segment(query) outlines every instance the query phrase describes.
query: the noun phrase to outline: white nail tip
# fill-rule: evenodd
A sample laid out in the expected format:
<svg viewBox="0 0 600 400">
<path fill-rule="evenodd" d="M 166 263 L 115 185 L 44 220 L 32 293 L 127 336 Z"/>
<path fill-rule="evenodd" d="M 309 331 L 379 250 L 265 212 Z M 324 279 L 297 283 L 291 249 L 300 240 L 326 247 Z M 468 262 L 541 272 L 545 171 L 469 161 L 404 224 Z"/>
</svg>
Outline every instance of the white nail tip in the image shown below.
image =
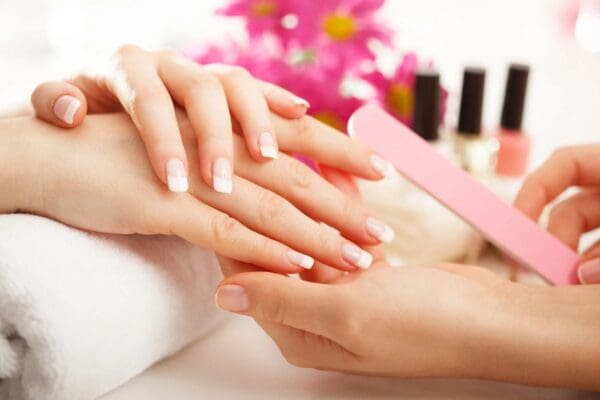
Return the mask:
<svg viewBox="0 0 600 400">
<path fill-rule="evenodd" d="M 64 114 L 63 119 L 66 123 L 71 124 L 73 123 L 75 114 L 81 105 L 81 102 L 77 99 L 73 99 L 69 104 Z"/>
<path fill-rule="evenodd" d="M 264 146 L 260 146 L 260 151 L 262 156 L 266 158 L 278 159 L 278 150 L 276 147 L 272 146 L 266 146 L 262 145 Z"/>
<path fill-rule="evenodd" d="M 395 237 L 395 233 L 394 232 L 390 227 L 386 226 L 383 232 L 378 236 L 378 240 L 379 240 L 384 243 L 389 243 L 393 241 Z"/>
<path fill-rule="evenodd" d="M 364 269 L 368 269 L 371 265 L 373 260 L 373 258 L 371 254 L 365 251 L 361 251 L 361 253 L 360 257 L 355 264 L 358 268 Z"/>
<path fill-rule="evenodd" d="M 393 172 L 394 168 L 390 162 L 376 155 L 371 155 L 370 160 L 371 166 L 384 177 L 390 176 Z"/>
<path fill-rule="evenodd" d="M 303 268 L 308 270 L 312 268 L 314 264 L 314 260 L 312 257 L 308 256 L 304 256 L 303 258 L 298 265 Z"/>
<path fill-rule="evenodd" d="M 168 176 L 167 179 L 168 187 L 171 192 L 179 193 L 186 192 L 188 191 L 189 187 L 189 185 L 187 177 L 181 176 Z"/>
<path fill-rule="evenodd" d="M 314 259 L 311 257 L 301 253 L 291 250 L 287 254 L 290 262 L 307 270 L 311 269 L 314 265 Z"/>
<path fill-rule="evenodd" d="M 310 105 L 308 101 L 302 98 L 298 97 L 294 97 L 293 100 L 292 100 L 295 105 L 303 106 L 308 108 Z"/>
<path fill-rule="evenodd" d="M 226 179 L 215 176 L 213 178 L 213 189 L 218 192 L 228 194 L 232 193 L 232 187 L 233 185 L 231 180 Z"/>
</svg>

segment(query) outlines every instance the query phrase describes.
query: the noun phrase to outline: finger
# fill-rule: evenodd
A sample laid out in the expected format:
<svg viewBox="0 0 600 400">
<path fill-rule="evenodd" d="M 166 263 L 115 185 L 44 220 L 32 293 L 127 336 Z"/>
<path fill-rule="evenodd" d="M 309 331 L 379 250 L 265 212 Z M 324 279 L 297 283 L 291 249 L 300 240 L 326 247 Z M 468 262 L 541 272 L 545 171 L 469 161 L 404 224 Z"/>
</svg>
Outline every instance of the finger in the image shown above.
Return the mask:
<svg viewBox="0 0 600 400">
<path fill-rule="evenodd" d="M 79 88 L 67 82 L 58 81 L 43 83 L 36 87 L 31 97 L 31 101 L 37 117 L 59 127 L 66 128 L 71 128 L 79 125 L 83 120 L 87 112 L 87 102 L 85 97 Z"/>
<path fill-rule="evenodd" d="M 309 270 L 303 271 L 300 274 L 302 279 L 310 282 L 323 283 L 331 283 L 335 281 L 343 276 L 345 272 L 335 268 L 329 266 L 319 262 L 315 262 L 315 264 L 313 268 Z"/>
<path fill-rule="evenodd" d="M 288 200 L 304 213 L 315 220 L 324 222 L 342 233 L 342 235 L 359 244 L 376 244 L 393 241 L 394 233 L 391 228 L 371 215 L 360 199 L 347 196 L 304 164 L 297 160 L 284 154 L 278 159 L 270 163 L 256 164 L 249 156 L 245 156 L 240 142 L 236 140 L 236 152 L 240 154 L 238 174 L 259 185 L 278 194 Z"/>
<path fill-rule="evenodd" d="M 191 195 L 177 197 L 174 202 L 175 208 L 167 215 L 162 216 L 166 226 L 165 231 L 181 237 L 186 240 L 199 246 L 212 249 L 217 253 L 237 260 L 248 265 L 257 265 L 270 271 L 288 274 L 297 273 L 313 265 L 308 266 L 302 263 L 303 255 L 276 241 L 266 237 L 249 229 L 237 220 L 200 202 Z"/>
<path fill-rule="evenodd" d="M 290 92 L 276 85 L 265 81 L 257 80 L 258 85 L 265 97 L 268 105 L 271 110 L 282 117 L 291 119 L 300 118 L 305 115 L 310 106 L 307 100 L 297 96 Z"/>
<path fill-rule="evenodd" d="M 224 310 L 250 316 L 259 321 L 263 321 L 291 327 L 333 339 L 343 320 L 340 303 L 343 299 L 339 288 L 334 285 L 325 285 L 313 283 L 279 275 L 262 272 L 251 272 L 236 275 L 226 279 L 219 286 L 216 297 L 217 305 Z"/>
<path fill-rule="evenodd" d="M 276 159 L 279 153 L 277 140 L 270 116 L 270 111 L 263 93 L 254 78 L 242 67 L 210 65 L 205 68 L 218 76 L 223 86 L 232 115 L 240 125 L 249 152 L 255 160 L 262 161 L 269 159 Z"/>
<path fill-rule="evenodd" d="M 219 263 L 224 276 L 226 278 L 233 275 L 246 272 L 252 272 L 261 271 L 258 267 L 236 260 L 217 254 L 216 255 Z"/>
<path fill-rule="evenodd" d="M 579 242 L 582 235 L 587 232 L 600 226 L 600 192 L 593 192 L 586 191 L 577 194 L 562 201 L 554 206 L 551 211 L 548 224 L 548 231 L 554 235 L 570 247 L 576 251 L 578 250 Z"/>
<path fill-rule="evenodd" d="M 310 260 L 306 260 L 312 266 L 313 258 L 334 267 L 348 271 L 358 268 L 368 269 L 372 262 L 372 256 L 355 244 L 310 218 L 297 209 L 290 201 L 256 184 L 238 176 L 233 177 L 236 190 L 231 196 L 222 196 L 212 191 L 203 190 L 199 187 L 193 187 L 193 192 L 207 204 L 226 213 L 239 221 L 249 228 L 268 237 L 281 242 L 305 255 L 310 256 Z"/>
<path fill-rule="evenodd" d="M 337 169 L 323 165 L 319 167 L 321 176 L 340 190 L 349 197 L 357 199 L 361 199 L 361 194 L 352 176 Z"/>
<path fill-rule="evenodd" d="M 173 102 L 171 97 L 158 74 L 156 62 L 150 53 L 134 46 L 129 45 L 121 48 L 115 56 L 115 72 L 109 80 L 110 87 L 132 119 L 139 131 L 147 150 L 152 167 L 155 173 L 162 182 L 168 185 L 169 189 L 174 192 L 184 192 L 188 190 L 188 162 L 182 142 L 181 134 L 177 122 Z"/>
<path fill-rule="evenodd" d="M 546 205 L 552 201 L 565 190 L 572 186 L 600 186 L 600 145 L 586 145 L 583 146 L 564 148 L 557 151 L 540 167 L 527 177 L 515 201 L 515 206 L 532 219 L 537 220 Z"/>
<path fill-rule="evenodd" d="M 183 59 L 179 56 L 161 56 L 160 74 L 177 103 L 185 107 L 194 132 L 197 138 L 201 175 L 204 181 L 216 191 L 222 193 L 231 193 L 233 189 L 232 180 L 233 169 L 232 130 L 230 114 L 225 93 L 220 81 L 213 74 L 206 71 L 196 64 Z"/>
<path fill-rule="evenodd" d="M 296 152 L 313 159 L 320 163 L 333 167 L 356 176 L 371 180 L 380 179 L 388 175 L 393 168 L 390 163 L 375 154 L 359 142 L 324 124 L 311 117 L 307 116 L 293 120 L 286 119 L 273 114 L 272 119 L 281 149 L 291 154 Z"/>
</svg>

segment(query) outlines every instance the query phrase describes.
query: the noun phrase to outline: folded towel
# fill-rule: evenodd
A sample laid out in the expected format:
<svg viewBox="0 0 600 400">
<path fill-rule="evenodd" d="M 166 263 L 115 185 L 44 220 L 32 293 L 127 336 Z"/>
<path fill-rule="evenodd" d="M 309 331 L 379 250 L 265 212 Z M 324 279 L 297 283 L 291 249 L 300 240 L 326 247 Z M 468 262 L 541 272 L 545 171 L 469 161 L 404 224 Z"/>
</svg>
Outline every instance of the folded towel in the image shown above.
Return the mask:
<svg viewBox="0 0 600 400">
<path fill-rule="evenodd" d="M 157 361 L 175 352 L 215 327 L 224 314 L 216 311 L 212 297 L 221 275 L 214 253 L 193 246 L 175 237 L 133 235 L 123 236 L 86 233 L 44 218 L 27 215 L 0 215 L 0 399 L 22 400 L 93 399 L 111 390 L 138 374 Z"/>
</svg>

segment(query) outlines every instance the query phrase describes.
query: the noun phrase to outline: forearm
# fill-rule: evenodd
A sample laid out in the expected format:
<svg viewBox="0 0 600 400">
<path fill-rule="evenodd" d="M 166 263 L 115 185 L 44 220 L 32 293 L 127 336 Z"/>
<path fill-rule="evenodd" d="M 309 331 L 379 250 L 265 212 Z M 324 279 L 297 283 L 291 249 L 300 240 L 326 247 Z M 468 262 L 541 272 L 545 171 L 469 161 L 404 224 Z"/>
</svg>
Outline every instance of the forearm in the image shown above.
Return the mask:
<svg viewBox="0 0 600 400">
<path fill-rule="evenodd" d="M 486 340 L 474 340 L 478 362 L 474 363 L 477 370 L 473 371 L 475 376 L 480 378 L 535 385 L 566 387 L 581 389 L 600 390 L 599 372 L 600 368 L 600 287 L 596 286 L 557 288 L 532 287 L 514 284 L 499 291 L 499 302 L 487 317 L 490 321 L 488 332 L 483 332 L 480 337 Z"/>
<path fill-rule="evenodd" d="M 19 118 L 0 119 L 0 214 L 17 212 L 22 210 L 27 211 L 32 203 L 33 197 L 38 193 L 33 181 L 37 161 L 32 156 L 34 150 L 31 146 L 31 137 L 38 134 L 44 124 L 30 117 Z"/>
</svg>

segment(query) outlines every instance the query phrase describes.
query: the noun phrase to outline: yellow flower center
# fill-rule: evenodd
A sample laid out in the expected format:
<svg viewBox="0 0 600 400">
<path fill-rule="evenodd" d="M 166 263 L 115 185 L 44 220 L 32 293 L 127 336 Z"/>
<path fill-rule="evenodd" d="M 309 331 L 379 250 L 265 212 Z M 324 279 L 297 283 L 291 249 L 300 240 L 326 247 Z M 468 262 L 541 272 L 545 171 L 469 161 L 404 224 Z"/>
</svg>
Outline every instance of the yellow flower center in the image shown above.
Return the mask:
<svg viewBox="0 0 600 400">
<path fill-rule="evenodd" d="M 316 112 L 313 116 L 318 120 L 323 123 L 332 127 L 340 131 L 344 131 L 345 129 L 344 122 L 333 112 L 325 110 L 327 111 Z"/>
<path fill-rule="evenodd" d="M 252 13 L 257 17 L 267 17 L 274 14 L 277 9 L 277 4 L 273 1 L 266 0 L 262 0 L 254 3 L 251 9 Z"/>
<path fill-rule="evenodd" d="M 334 13 L 326 17 L 323 22 L 323 30 L 331 39 L 338 41 L 345 41 L 350 39 L 356 34 L 356 22 L 351 15 L 339 13 Z"/>
<path fill-rule="evenodd" d="M 405 118 L 409 118 L 412 116 L 413 106 L 413 95 L 410 87 L 400 83 L 392 85 L 389 90 L 386 101 L 389 107 L 397 113 L 400 117 Z"/>
</svg>

